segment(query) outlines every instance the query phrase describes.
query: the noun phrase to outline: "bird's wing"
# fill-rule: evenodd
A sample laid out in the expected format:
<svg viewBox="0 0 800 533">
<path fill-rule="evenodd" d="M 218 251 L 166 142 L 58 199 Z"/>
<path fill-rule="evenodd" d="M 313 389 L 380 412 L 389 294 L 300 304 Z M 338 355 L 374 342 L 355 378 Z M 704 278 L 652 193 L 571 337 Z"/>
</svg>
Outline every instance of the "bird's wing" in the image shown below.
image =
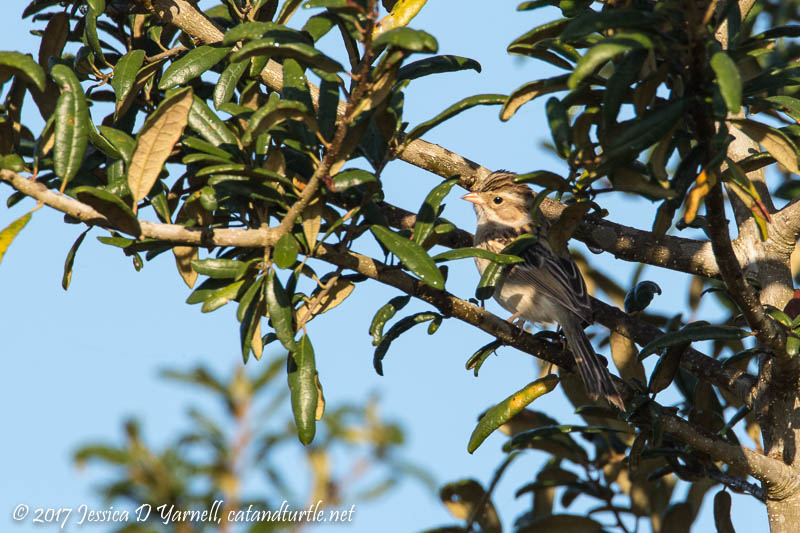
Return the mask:
<svg viewBox="0 0 800 533">
<path fill-rule="evenodd" d="M 584 280 L 575 262 L 570 259 L 560 257 L 556 255 L 540 243 L 535 243 L 520 254 L 523 262 L 514 266 L 507 276 L 516 283 L 532 285 L 536 290 L 548 296 L 554 301 L 559 303 L 566 309 L 589 323 L 593 323 L 591 304 Z"/>
</svg>

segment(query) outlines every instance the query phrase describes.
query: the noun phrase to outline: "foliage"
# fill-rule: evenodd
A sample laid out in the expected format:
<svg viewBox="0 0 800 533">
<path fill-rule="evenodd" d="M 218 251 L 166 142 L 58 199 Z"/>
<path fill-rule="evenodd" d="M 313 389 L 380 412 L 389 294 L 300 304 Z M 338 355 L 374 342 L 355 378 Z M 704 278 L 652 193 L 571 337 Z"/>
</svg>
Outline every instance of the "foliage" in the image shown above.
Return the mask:
<svg viewBox="0 0 800 533">
<path fill-rule="evenodd" d="M 789 273 L 788 257 L 800 229 L 790 221 L 780 226 L 761 168 L 769 167 L 782 176 L 776 197 L 796 198 L 800 109 L 796 45 L 796 3 L 761 2 L 743 12 L 738 2 L 637 1 L 621 3 L 534 1 L 520 4 L 521 12 L 552 6 L 548 20 L 510 42 L 507 52 L 549 62 L 560 74 L 528 82 L 506 95 L 485 94 L 463 99 L 431 119 L 411 128 L 403 121 L 404 89 L 419 77 L 481 67 L 471 59 L 437 55 L 435 37 L 407 26 L 425 1 L 384 2 L 392 12 L 380 22 L 375 0 L 307 1 L 303 6 L 319 10 L 299 29 L 290 23 L 301 2 L 228 0 L 206 11 L 207 18 L 172 23 L 158 16 L 157 0 L 33 2 L 24 13 L 46 23 L 37 60 L 17 52 L 0 53 L 0 82 L 9 83 L 0 130 L 3 178 L 17 189 L 8 206 L 30 194 L 81 222 L 109 230 L 100 240 L 132 257 L 135 268 L 171 250 L 183 280 L 194 289 L 187 301 L 207 313 L 235 301 L 243 362 L 277 341 L 288 353 L 288 382 L 297 435 L 311 454 L 320 439 L 317 423 L 336 424 L 334 415 L 325 412 L 318 356 L 305 325 L 338 306 L 371 277 L 404 293 L 378 308 L 371 326 L 378 374 L 393 340 L 422 323 L 434 335 L 444 319 L 456 318 L 491 332 L 497 339 L 477 351 L 466 366 L 476 371 L 501 344 L 513 345 L 567 369 L 571 365 L 550 335 L 529 336 L 448 291 L 446 262 L 480 255 L 493 261 L 476 293 L 481 300 L 518 259 L 518 247 L 490 257 L 465 246 L 465 234 L 443 217 L 442 199 L 456 183 L 469 189 L 475 177 L 444 156 L 414 159 L 411 152 L 430 148 L 419 138 L 432 128 L 477 105 L 501 105 L 500 118 L 507 121 L 525 104 L 543 95 L 554 151 L 566 163 L 563 176 L 550 171 L 527 172 L 519 180 L 545 188 L 536 199 L 543 212 L 554 209 L 550 194 L 565 205 L 549 236 L 556 245 L 575 235 L 621 257 L 707 277 L 692 283 L 691 313 L 696 311 L 702 295 L 713 291 L 731 313 L 718 324 L 644 312 L 660 288 L 635 276 L 629 291 L 589 268 L 586 279 L 627 311 L 597 319 L 613 331 L 598 343 L 608 347 L 624 381 L 625 413 L 590 403 L 573 374 L 544 377 L 489 409 L 468 443 L 471 452 L 497 427 L 509 434 L 508 457 L 489 488 L 466 479 L 443 487 L 441 498 L 463 523 L 447 530 L 500 530 L 499 514 L 490 500 L 493 487 L 521 449 L 543 450 L 551 459 L 519 493 L 533 496 L 530 511 L 515 520 L 515 531 L 594 531 L 606 526 L 626 530 L 645 517 L 656 531 L 687 530 L 711 486 L 723 484 L 714 513 L 720 528 L 727 527 L 726 489 L 746 492 L 763 501 L 781 461 L 761 453 L 761 424 L 777 424 L 778 416 L 754 412 L 752 398 L 740 389 L 756 385 L 746 370 L 756 353 L 796 371 L 800 323 L 782 307 L 788 298 L 770 296 L 744 275 L 728 235 L 723 186 L 745 244 Z M 587 236 L 585 226 L 603 222 L 606 194 L 629 193 L 659 204 L 634 253 Z M 382 170 L 397 158 L 415 163 L 448 178 L 428 193 L 417 213 L 401 213 L 383 193 Z M 671 263 L 648 250 L 662 243 L 674 257 L 695 240 L 697 229 L 709 237 L 716 271 Z M 588 425 L 565 425 L 525 406 L 558 385 Z M 20 123 L 20 108 L 29 92 L 47 123 L 39 136 Z M 21 172 L 81 203 L 70 205 L 18 180 Z M 740 459 L 742 426 L 757 444 L 747 457 L 772 462 L 773 470 Z M 581 495 L 599 501 L 586 517 L 562 513 Z M 436 308 L 399 318 L 383 332 L 413 296 Z M 317 47 L 318 40 L 334 30 L 342 37 L 335 55 Z M 385 259 L 358 254 L 362 242 L 377 243 Z M 661 406 L 656 399 L 668 388 L 680 395 L 677 405 Z M 4 251 L 27 219 L 0 233 Z M 81 235 L 67 258 L 63 286 L 68 285 Z M 685 499 L 672 498 L 678 479 L 691 484 Z M 648 375 L 641 359 L 657 352 L 660 358 Z M 128 447 L 108 455 L 128 453 L 139 443 L 130 425 Z M 692 347 L 698 341 L 712 341 L 708 357 Z M 190 469 L 171 453 L 159 459 Z M 691 237 L 668 241 L 673 227 Z M 439 244 L 459 250 L 430 255 Z M 750 144 L 736 153 L 740 138 Z M 347 57 L 346 67 L 331 56 Z"/>
<path fill-rule="evenodd" d="M 82 446 L 75 454 L 76 463 L 101 462 L 111 467 L 115 476 L 99 488 L 106 501 L 120 508 L 147 506 L 140 515 L 149 519 L 130 521 L 119 530 L 131 531 L 131 525 L 149 531 L 195 531 L 228 530 L 228 516 L 241 510 L 265 511 L 306 509 L 320 502 L 325 512 L 371 500 L 387 493 L 403 478 L 414 477 L 430 485 L 428 476 L 417 467 L 400 459 L 398 451 L 404 440 L 403 430 L 397 425 L 380 419 L 377 399 L 371 398 L 364 406 L 348 405 L 334 406 L 328 409 L 314 445 L 300 449 L 293 445 L 295 430 L 285 416 L 287 409 L 287 392 L 281 376 L 285 361 L 282 356 L 265 362 L 264 369 L 250 378 L 241 366 L 225 381 L 202 366 L 188 371 L 167 371 L 162 374 L 166 379 L 200 388 L 222 406 L 222 417 L 211 417 L 207 406 L 189 408 L 190 426 L 163 449 L 157 450 L 145 441 L 139 423 L 133 419 L 126 422 L 124 444 L 93 443 Z M 281 520 L 247 521 L 248 531 L 282 530 L 298 526 L 288 515 Z M 212 509 L 220 521 L 179 519 L 180 513 Z M 288 461 L 284 458 L 293 451 L 302 453 L 301 461 Z M 309 481 L 307 493 L 297 483 L 307 477 Z"/>
</svg>

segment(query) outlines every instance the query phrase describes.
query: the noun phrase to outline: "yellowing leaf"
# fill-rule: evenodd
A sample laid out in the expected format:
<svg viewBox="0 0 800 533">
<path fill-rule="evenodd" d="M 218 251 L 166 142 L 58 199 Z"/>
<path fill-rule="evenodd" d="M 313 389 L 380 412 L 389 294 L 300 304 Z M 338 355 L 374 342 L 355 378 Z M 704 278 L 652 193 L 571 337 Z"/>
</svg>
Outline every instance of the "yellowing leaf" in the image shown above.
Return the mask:
<svg viewBox="0 0 800 533">
<path fill-rule="evenodd" d="M 180 137 L 188 121 L 189 110 L 192 104 L 193 96 L 191 88 L 187 88 L 176 93 L 164 100 L 153 114 L 145 123 L 140 132 L 134 152 L 132 156 L 128 173 L 128 184 L 134 199 L 134 205 L 147 196 L 157 179 L 173 147 Z"/>
<path fill-rule="evenodd" d="M 800 168 L 798 168 L 798 149 L 790 139 L 782 132 L 765 124 L 748 119 L 731 119 L 730 123 L 743 132 L 754 141 L 760 144 L 766 150 L 782 165 L 794 174 L 800 173 Z"/>
<path fill-rule="evenodd" d="M 704 168 L 698 176 L 694 186 L 687 196 L 686 205 L 686 210 L 684 219 L 688 225 L 695 219 L 698 211 L 701 200 L 706 196 L 716 181 L 712 176 L 710 180 Z"/>
<path fill-rule="evenodd" d="M 198 250 L 197 247 L 189 246 L 176 246 L 172 248 L 176 263 L 178 271 L 182 278 L 189 288 L 192 288 L 197 279 L 198 274 L 192 267 L 191 262 L 199 258 Z"/>
<path fill-rule="evenodd" d="M 373 32 L 373 39 L 389 30 L 407 25 L 418 13 L 422 8 L 426 4 L 427 0 L 398 0 L 389 14 L 375 24 L 375 28 Z"/>
<path fill-rule="evenodd" d="M 4 229 L 0 233 L 0 262 L 1 262 L 6 251 L 11 243 L 20 231 L 21 231 L 31 218 L 31 211 L 11 223 Z"/>
</svg>

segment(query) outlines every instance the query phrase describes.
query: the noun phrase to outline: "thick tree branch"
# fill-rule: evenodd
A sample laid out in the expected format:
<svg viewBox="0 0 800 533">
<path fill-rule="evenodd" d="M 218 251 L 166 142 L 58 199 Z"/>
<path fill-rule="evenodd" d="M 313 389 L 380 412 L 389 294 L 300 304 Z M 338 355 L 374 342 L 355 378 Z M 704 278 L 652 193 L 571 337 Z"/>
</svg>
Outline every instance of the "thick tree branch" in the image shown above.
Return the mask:
<svg viewBox="0 0 800 533">
<path fill-rule="evenodd" d="M 736 257 L 730 242 L 727 219 L 725 215 L 722 185 L 718 182 L 711 190 L 706 199 L 706 207 L 708 219 L 708 229 L 712 242 L 712 246 L 720 268 L 720 272 L 730 294 L 744 315 L 747 322 L 756 333 L 757 337 L 762 344 L 769 347 L 777 357 L 786 357 L 785 348 L 785 335 L 777 325 L 765 312 L 754 290 L 745 280 L 739 261 Z"/>
<path fill-rule="evenodd" d="M 737 446 L 692 424 L 677 416 L 662 414 L 662 418 L 664 431 L 674 436 L 698 450 L 707 454 L 713 458 L 740 469 L 746 472 L 763 483 L 768 499 L 781 500 L 797 494 L 800 489 L 800 478 L 794 469 L 777 460 L 771 458 L 743 446 Z"/>
<path fill-rule="evenodd" d="M 273 245 L 282 234 L 280 228 L 240 229 L 203 229 L 141 221 L 142 237 L 157 239 L 179 244 L 211 246 L 264 247 Z M 44 185 L 7 170 L 0 170 L 0 181 L 6 181 L 13 187 L 45 204 L 89 224 L 113 229 L 113 224 L 103 215 L 82 202 L 47 189 Z M 742 401 L 750 405 L 755 378 L 743 372 L 725 368 L 717 361 L 691 349 L 685 352 L 682 362 L 687 371 L 733 393 Z M 593 304 L 598 322 L 608 328 L 630 338 L 642 346 L 664 334 L 657 327 L 632 317 L 622 311 L 595 299 Z M 519 331 L 515 328 L 507 329 L 507 323 L 501 320 L 488 323 L 479 315 L 464 311 L 464 316 L 474 317 L 468 323 L 478 326 L 506 343 L 536 356 L 543 344 L 518 345 L 516 338 L 509 340 L 508 331 Z M 407 292 L 416 279 L 398 270 L 392 270 L 393 274 L 386 274 L 387 283 Z M 439 243 L 454 247 L 470 246 L 473 239 L 471 234 L 462 230 L 456 230 L 451 242 Z M 397 208 L 383 210 L 398 227 L 407 227 L 408 217 L 413 215 Z M 423 286 L 410 293 L 435 305 L 431 298 L 440 298 L 438 291 Z M 444 311 L 455 304 L 437 300 L 441 304 L 444 313 L 454 315 L 453 311 Z M 341 266 L 357 270 L 351 256 L 348 263 Z M 561 357 L 557 365 L 567 367 L 572 366 Z M 469 304 L 468 310 L 476 307 Z"/>
</svg>

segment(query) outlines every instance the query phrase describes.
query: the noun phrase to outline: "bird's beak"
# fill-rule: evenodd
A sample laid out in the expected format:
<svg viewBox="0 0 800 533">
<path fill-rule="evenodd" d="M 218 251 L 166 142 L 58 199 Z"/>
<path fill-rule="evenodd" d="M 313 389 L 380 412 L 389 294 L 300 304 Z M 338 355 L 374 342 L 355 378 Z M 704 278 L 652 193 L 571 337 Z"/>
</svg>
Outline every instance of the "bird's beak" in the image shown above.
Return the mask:
<svg viewBox="0 0 800 533">
<path fill-rule="evenodd" d="M 461 197 L 462 200 L 465 200 L 474 204 L 479 205 L 483 203 L 483 201 L 478 194 L 474 192 L 471 192 Z"/>
</svg>

